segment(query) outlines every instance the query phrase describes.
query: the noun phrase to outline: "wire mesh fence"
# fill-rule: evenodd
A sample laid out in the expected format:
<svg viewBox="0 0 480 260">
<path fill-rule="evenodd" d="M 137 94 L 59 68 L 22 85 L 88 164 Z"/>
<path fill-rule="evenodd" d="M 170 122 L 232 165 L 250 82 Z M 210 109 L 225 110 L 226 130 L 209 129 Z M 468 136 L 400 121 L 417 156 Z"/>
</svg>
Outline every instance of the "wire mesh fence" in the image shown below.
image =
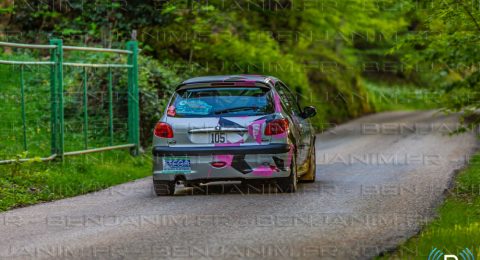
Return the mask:
<svg viewBox="0 0 480 260">
<path fill-rule="evenodd" d="M 51 109 L 50 102 L 49 67 L 42 65 L 0 65 L 0 86 L 2 98 L 0 104 L 0 115 L 2 123 L 0 125 L 0 159 L 9 159 L 26 151 L 33 156 L 46 156 L 50 155 L 51 142 L 50 119 Z"/>
<path fill-rule="evenodd" d="M 29 45 L 6 43 L 0 43 L 4 50 L 0 57 L 0 94 L 2 98 L 0 104 L 0 164 L 22 161 L 28 161 L 30 157 L 39 160 L 49 160 L 54 158 L 121 148 L 131 148 L 134 154 L 138 153 L 139 138 L 138 77 L 137 58 L 138 48 L 136 42 L 129 42 L 126 50 L 119 50 L 63 46 L 62 40 L 52 40 L 50 45 Z M 28 49 L 22 53 L 17 49 Z"/>
</svg>

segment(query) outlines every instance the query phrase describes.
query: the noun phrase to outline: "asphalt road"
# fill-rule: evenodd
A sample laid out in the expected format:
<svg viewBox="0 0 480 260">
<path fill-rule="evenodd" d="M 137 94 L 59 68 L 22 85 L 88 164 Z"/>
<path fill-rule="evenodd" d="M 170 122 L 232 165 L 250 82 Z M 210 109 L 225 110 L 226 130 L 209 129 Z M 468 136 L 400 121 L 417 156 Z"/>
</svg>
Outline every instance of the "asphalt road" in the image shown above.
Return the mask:
<svg viewBox="0 0 480 260">
<path fill-rule="evenodd" d="M 121 185 L 96 193 L 14 210 L 0 214 L 0 258 L 28 259 L 33 258 L 122 259 L 181 258 L 199 259 L 204 258 L 317 258 L 366 259 L 394 246 L 418 232 L 419 226 L 433 216 L 435 207 L 440 203 L 444 193 L 451 183 L 455 170 L 463 166 L 478 144 L 473 133 L 451 136 L 447 132 L 457 127 L 455 116 L 436 115 L 432 112 L 393 112 L 367 116 L 336 127 L 317 137 L 317 183 L 301 184 L 299 193 L 283 195 L 268 187 L 239 187 L 235 185 L 210 185 L 208 194 L 184 188 L 173 197 L 154 197 L 150 178 Z"/>
</svg>

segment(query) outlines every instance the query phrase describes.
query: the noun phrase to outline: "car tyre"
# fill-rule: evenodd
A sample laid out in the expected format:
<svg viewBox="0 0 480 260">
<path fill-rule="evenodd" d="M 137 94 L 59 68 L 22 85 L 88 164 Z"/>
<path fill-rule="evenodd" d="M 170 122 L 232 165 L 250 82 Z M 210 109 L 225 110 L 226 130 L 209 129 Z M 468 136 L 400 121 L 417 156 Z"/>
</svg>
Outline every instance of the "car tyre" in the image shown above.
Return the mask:
<svg viewBox="0 0 480 260">
<path fill-rule="evenodd" d="M 297 176 L 296 157 L 294 155 L 292 158 L 290 176 L 283 178 L 281 178 L 277 180 L 277 187 L 281 192 L 286 193 L 293 193 L 297 191 L 297 189 L 298 181 Z"/>
<path fill-rule="evenodd" d="M 313 151 L 310 157 L 309 167 L 308 171 L 304 175 L 300 177 L 300 182 L 303 183 L 311 183 L 315 182 L 316 178 L 316 160 L 315 147 L 313 147 Z"/>
<path fill-rule="evenodd" d="M 155 194 L 158 196 L 169 196 L 174 195 L 175 191 L 175 181 L 158 181 L 154 180 L 153 183 Z"/>
</svg>

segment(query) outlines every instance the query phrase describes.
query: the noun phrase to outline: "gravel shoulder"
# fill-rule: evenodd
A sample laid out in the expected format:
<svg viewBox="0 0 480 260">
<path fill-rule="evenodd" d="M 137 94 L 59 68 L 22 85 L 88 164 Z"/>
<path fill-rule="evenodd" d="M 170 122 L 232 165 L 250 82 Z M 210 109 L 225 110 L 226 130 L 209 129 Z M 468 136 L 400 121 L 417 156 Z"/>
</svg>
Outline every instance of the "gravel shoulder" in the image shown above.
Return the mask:
<svg viewBox="0 0 480 260">
<path fill-rule="evenodd" d="M 100 259 L 205 258 L 253 258 L 367 259 L 394 247 L 416 233 L 424 222 L 432 218 L 453 178 L 455 170 L 463 167 L 479 145 L 473 132 L 451 136 L 447 133 L 457 127 L 457 115 L 444 116 L 433 111 L 416 112 L 392 112 L 369 115 L 338 126 L 317 136 L 317 182 L 310 184 L 301 184 L 299 193 L 281 194 L 268 187 L 239 187 L 235 185 L 209 185 L 209 195 L 189 189 L 180 190 L 174 197 L 155 197 L 152 190 L 151 177 L 117 186 L 95 193 L 14 210 L 0 214 L 0 258 L 15 259 L 48 258 Z"/>
</svg>

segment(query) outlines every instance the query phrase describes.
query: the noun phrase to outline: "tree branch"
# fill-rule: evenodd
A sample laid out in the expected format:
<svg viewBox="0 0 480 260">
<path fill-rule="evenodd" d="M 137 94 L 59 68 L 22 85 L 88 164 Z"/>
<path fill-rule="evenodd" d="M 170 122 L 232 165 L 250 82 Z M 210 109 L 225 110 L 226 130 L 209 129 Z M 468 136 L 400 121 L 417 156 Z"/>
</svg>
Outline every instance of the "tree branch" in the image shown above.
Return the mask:
<svg viewBox="0 0 480 260">
<path fill-rule="evenodd" d="M 480 25 L 476 19 L 473 15 L 464 4 L 461 0 L 456 0 L 456 2 L 460 4 L 464 9 L 465 11 L 470 17 L 474 23 L 478 31 L 480 31 Z"/>
</svg>

